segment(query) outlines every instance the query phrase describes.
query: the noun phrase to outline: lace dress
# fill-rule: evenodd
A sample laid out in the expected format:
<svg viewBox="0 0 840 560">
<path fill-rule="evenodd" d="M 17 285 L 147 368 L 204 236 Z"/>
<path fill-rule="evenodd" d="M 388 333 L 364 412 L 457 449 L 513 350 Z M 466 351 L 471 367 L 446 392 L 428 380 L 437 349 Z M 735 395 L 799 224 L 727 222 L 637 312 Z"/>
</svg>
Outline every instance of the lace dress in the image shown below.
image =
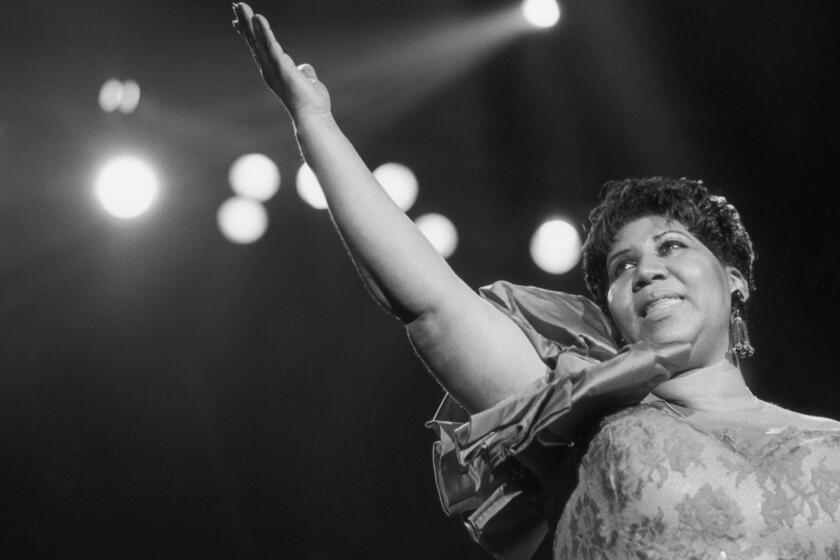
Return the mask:
<svg viewBox="0 0 840 560">
<path fill-rule="evenodd" d="M 643 345 L 618 354 L 609 322 L 593 303 L 581 297 L 500 282 L 479 292 L 518 322 L 548 366 L 546 376 L 525 391 L 471 417 L 447 398 L 429 426 L 439 434 L 434 450 L 436 480 L 443 509 L 449 514 L 461 514 L 471 535 L 495 557 L 514 560 L 531 558 L 544 540 L 552 535 L 554 559 L 749 559 L 798 558 L 840 560 L 840 432 L 787 429 L 771 434 L 745 429 L 710 430 L 692 422 L 652 399 L 612 414 L 586 428 L 586 418 L 575 417 L 570 401 L 574 380 L 584 368 L 659 368 L 663 356 Z"/>
</svg>

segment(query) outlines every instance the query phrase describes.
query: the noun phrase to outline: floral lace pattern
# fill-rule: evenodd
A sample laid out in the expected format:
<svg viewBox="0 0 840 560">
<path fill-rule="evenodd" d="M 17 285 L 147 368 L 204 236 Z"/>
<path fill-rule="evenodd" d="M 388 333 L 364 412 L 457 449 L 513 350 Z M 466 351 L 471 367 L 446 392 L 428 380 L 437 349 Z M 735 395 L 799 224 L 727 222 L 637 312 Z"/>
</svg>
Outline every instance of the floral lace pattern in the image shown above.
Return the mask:
<svg viewBox="0 0 840 560">
<path fill-rule="evenodd" d="M 812 432 L 789 428 L 775 435 L 759 435 L 732 430 L 706 431 L 653 405 L 641 405 L 608 418 L 592 441 L 581 464 L 579 485 L 566 505 L 555 535 L 555 559 L 684 559 L 707 558 L 730 559 L 819 559 L 840 560 L 840 432 Z"/>
</svg>

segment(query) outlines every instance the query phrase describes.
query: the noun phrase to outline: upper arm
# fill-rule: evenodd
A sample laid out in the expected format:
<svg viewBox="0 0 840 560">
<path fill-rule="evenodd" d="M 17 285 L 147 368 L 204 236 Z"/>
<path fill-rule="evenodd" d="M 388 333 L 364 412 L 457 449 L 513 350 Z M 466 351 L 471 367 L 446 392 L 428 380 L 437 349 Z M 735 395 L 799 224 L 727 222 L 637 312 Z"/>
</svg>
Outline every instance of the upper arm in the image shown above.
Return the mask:
<svg viewBox="0 0 840 560">
<path fill-rule="evenodd" d="M 520 391 L 535 380 L 545 375 L 547 367 L 520 327 L 503 312 L 464 286 L 466 292 L 448 299 L 449 304 L 426 312 L 407 324 L 407 331 L 416 351 L 446 390 L 470 412 L 486 409 L 503 399 Z"/>
</svg>

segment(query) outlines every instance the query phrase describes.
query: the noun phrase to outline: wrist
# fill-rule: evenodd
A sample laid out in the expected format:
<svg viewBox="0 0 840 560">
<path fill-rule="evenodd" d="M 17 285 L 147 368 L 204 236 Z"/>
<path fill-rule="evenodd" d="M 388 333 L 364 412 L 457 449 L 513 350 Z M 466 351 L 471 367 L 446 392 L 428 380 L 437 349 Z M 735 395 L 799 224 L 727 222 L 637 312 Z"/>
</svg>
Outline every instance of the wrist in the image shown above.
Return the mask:
<svg viewBox="0 0 840 560">
<path fill-rule="evenodd" d="M 326 127 L 333 127 L 337 126 L 333 115 L 330 110 L 305 110 L 299 111 L 292 115 L 295 126 L 298 134 L 305 133 L 311 129 L 322 129 Z"/>
</svg>

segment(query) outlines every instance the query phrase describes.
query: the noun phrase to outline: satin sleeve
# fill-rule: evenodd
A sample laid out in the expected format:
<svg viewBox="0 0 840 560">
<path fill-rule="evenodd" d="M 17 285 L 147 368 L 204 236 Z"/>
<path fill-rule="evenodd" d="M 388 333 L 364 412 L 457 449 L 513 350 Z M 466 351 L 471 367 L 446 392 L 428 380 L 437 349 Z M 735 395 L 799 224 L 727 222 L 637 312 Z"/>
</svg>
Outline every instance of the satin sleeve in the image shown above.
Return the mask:
<svg viewBox="0 0 840 560">
<path fill-rule="evenodd" d="M 664 367 L 667 350 L 655 350 L 640 342 L 618 351 L 611 322 L 595 303 L 584 297 L 500 281 L 479 290 L 480 295 L 510 317 L 523 331 L 546 366 L 546 374 L 518 393 L 481 412 L 469 415 L 448 395 L 427 427 L 436 432 L 437 440 L 433 446 L 433 466 L 436 485 L 442 508 L 447 515 L 461 515 L 470 536 L 497 559 L 524 560 L 532 557 L 556 520 L 576 482 L 579 445 L 575 447 L 577 435 L 583 433 L 592 420 L 578 408 L 571 411 L 576 382 L 587 372 L 610 375 L 625 369 Z"/>
<path fill-rule="evenodd" d="M 491 285 L 478 289 L 479 295 L 505 313 L 521 328 L 543 360 L 551 369 L 555 369 L 558 357 L 568 351 L 597 361 L 605 360 L 617 355 L 616 338 L 611 321 L 597 305 L 586 297 L 529 286 L 520 286 L 504 281 L 499 281 Z"/>
</svg>

